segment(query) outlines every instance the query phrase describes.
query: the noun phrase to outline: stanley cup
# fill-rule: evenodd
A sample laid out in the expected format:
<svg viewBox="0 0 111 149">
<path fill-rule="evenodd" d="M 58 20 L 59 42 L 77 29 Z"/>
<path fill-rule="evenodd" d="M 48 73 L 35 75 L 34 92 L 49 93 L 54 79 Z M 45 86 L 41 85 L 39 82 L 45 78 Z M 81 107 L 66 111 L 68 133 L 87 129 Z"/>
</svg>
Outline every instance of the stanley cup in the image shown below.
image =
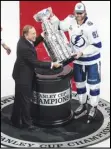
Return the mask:
<svg viewBox="0 0 111 149">
<path fill-rule="evenodd" d="M 70 45 L 67 39 L 67 38 L 62 30 L 59 30 L 53 26 L 55 25 L 51 23 L 50 18 L 50 11 L 47 9 L 43 9 L 43 10 L 38 12 L 38 13 L 34 15 L 34 19 L 38 22 L 42 22 L 42 29 L 45 34 L 44 39 L 45 47 L 48 54 L 51 58 L 51 59 L 53 62 L 57 61 L 63 64 L 63 65 L 67 65 L 68 64 L 74 60 L 74 56 L 72 56 L 73 51 L 72 50 Z"/>
</svg>

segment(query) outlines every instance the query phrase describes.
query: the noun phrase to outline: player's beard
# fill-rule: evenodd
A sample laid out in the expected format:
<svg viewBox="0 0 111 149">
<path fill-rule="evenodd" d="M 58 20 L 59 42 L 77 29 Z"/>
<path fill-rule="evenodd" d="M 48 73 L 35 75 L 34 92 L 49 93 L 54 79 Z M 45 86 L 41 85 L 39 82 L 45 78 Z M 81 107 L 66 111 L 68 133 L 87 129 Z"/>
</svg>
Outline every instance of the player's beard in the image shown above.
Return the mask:
<svg viewBox="0 0 111 149">
<path fill-rule="evenodd" d="M 81 22 L 85 20 L 86 16 L 86 13 L 84 16 L 80 15 L 81 16 L 76 16 L 77 23 L 79 21 L 81 21 Z"/>
<path fill-rule="evenodd" d="M 85 16 L 76 16 L 76 20 L 79 21 L 83 21 L 85 18 Z"/>
<path fill-rule="evenodd" d="M 76 20 L 79 21 L 84 21 L 85 17 L 86 19 L 87 13 L 85 11 L 83 14 L 79 15 L 75 15 Z"/>
</svg>

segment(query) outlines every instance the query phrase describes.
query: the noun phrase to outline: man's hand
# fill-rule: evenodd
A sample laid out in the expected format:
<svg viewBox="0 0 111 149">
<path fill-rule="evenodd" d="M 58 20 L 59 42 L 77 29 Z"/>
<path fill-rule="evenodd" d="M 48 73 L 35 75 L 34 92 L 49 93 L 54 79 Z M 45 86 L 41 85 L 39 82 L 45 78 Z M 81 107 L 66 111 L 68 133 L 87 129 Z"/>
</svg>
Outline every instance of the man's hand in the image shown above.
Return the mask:
<svg viewBox="0 0 111 149">
<path fill-rule="evenodd" d="M 41 35 L 44 39 L 44 32 L 42 32 Z"/>
<path fill-rule="evenodd" d="M 51 65 L 51 69 L 54 68 L 58 68 L 59 67 L 63 65 L 58 62 L 52 62 Z"/>
<path fill-rule="evenodd" d="M 11 53 L 11 49 L 5 44 L 2 44 L 3 48 L 5 49 L 7 54 L 9 55 Z"/>
<path fill-rule="evenodd" d="M 44 39 L 45 37 L 47 34 L 47 33 L 43 31 L 41 34 L 41 35 Z"/>
<path fill-rule="evenodd" d="M 50 17 L 52 17 L 54 15 L 52 11 L 52 8 L 50 7 L 48 7 L 48 9 L 50 13 Z"/>
<path fill-rule="evenodd" d="M 11 53 L 11 49 L 7 49 L 6 52 L 8 55 Z"/>
</svg>

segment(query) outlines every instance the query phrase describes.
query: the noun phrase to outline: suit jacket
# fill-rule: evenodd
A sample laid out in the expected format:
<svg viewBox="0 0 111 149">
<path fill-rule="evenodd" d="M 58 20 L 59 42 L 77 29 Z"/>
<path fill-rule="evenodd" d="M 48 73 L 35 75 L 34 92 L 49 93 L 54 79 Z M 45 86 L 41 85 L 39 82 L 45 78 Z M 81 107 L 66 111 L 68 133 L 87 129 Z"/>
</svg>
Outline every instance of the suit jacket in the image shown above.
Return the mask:
<svg viewBox="0 0 111 149">
<path fill-rule="evenodd" d="M 15 83 L 27 85 L 32 85 L 32 81 L 34 76 L 34 69 L 41 68 L 49 68 L 51 67 L 51 63 L 50 62 L 46 62 L 38 61 L 37 58 L 37 53 L 35 49 L 35 47 L 33 47 L 36 46 L 41 42 L 43 41 L 43 37 L 41 35 L 37 37 L 35 42 L 34 42 L 34 46 L 32 44 L 27 40 L 23 37 L 20 38 L 17 44 L 17 56 L 13 71 L 13 75 L 12 73 L 13 79 L 17 82 Z"/>
</svg>

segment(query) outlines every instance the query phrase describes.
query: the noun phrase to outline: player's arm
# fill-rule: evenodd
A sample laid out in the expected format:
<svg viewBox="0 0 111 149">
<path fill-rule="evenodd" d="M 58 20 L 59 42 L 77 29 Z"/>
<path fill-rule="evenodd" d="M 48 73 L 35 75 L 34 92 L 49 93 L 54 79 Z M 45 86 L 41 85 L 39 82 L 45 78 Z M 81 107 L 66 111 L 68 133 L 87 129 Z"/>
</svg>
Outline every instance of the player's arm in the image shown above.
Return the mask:
<svg viewBox="0 0 111 149">
<path fill-rule="evenodd" d="M 51 14 L 50 16 L 50 20 L 51 22 L 55 27 L 56 28 L 60 30 L 61 30 L 65 31 L 63 32 L 68 31 L 68 18 L 64 19 L 65 20 L 60 21 L 58 18 L 53 12 L 51 7 L 48 8 Z"/>
</svg>

